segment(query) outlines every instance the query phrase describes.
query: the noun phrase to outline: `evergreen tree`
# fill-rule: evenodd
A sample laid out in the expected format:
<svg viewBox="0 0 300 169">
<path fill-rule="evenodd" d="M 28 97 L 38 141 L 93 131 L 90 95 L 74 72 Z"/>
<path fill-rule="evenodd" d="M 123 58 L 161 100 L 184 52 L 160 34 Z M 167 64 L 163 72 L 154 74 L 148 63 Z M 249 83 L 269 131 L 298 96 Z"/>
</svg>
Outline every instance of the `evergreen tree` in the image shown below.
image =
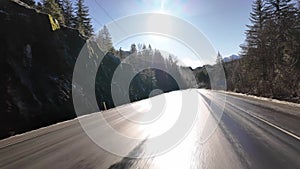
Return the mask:
<svg viewBox="0 0 300 169">
<path fill-rule="evenodd" d="M 296 72 L 299 71 L 299 52 L 300 44 L 299 17 L 297 21 L 297 15 L 299 16 L 294 1 L 290 0 L 256 0 L 253 4 L 252 11 L 250 17 L 251 24 L 247 26 L 245 45 L 241 46 L 243 59 L 239 64 L 239 70 L 240 74 L 235 76 L 243 76 L 242 78 L 238 77 L 230 79 L 239 79 L 245 85 L 236 84 L 236 86 L 241 86 L 240 91 L 253 93 L 260 95 L 278 97 L 285 95 L 295 95 L 292 93 L 299 89 L 300 74 Z"/>
<path fill-rule="evenodd" d="M 122 60 L 126 57 L 123 58 L 123 51 L 121 46 L 119 49 L 119 53 L 118 51 L 120 59 Z"/>
<path fill-rule="evenodd" d="M 296 53 L 298 53 L 298 55 L 296 57 L 297 61 L 298 61 L 296 66 L 299 68 L 299 72 L 300 70 L 300 55 L 299 57 L 300 49 L 300 37 L 299 39 L 300 35 L 300 0 L 298 0 L 298 9 L 297 16 L 296 31 L 295 36 L 297 41 L 297 45 L 298 44 Z"/>
<path fill-rule="evenodd" d="M 267 7 L 269 18 L 269 25 L 268 29 L 270 30 L 268 34 L 269 40 L 271 44 L 272 49 L 269 54 L 273 57 L 273 69 L 271 70 L 273 82 L 272 83 L 272 89 L 274 94 L 281 95 L 290 92 L 283 88 L 283 86 L 288 86 L 289 89 L 295 88 L 295 82 L 292 82 L 293 77 L 285 76 L 283 75 L 290 74 L 294 74 L 295 68 L 296 63 L 299 58 L 299 54 L 297 52 L 297 46 L 299 46 L 299 37 L 296 37 L 297 31 L 297 10 L 294 1 L 290 0 L 268 0 L 267 3 Z"/>
<path fill-rule="evenodd" d="M 242 50 L 242 54 L 244 58 L 244 67 L 248 73 L 249 72 L 248 76 L 245 80 L 255 88 L 249 86 L 249 90 L 254 90 L 258 93 L 266 92 L 264 87 L 268 85 L 267 82 L 268 82 L 267 71 L 269 67 L 272 63 L 272 59 L 268 58 L 269 57 L 268 52 L 266 34 L 265 36 L 267 30 L 266 25 L 268 16 L 267 15 L 265 4 L 262 0 L 255 0 L 252 6 L 252 11 L 250 14 L 250 19 L 251 25 L 247 25 L 248 29 L 246 32 L 246 36 L 245 45 L 241 46 Z M 250 91 L 253 92 L 255 91 Z"/>
<path fill-rule="evenodd" d="M 132 54 L 136 52 L 137 52 L 136 44 L 131 44 L 131 48 L 130 51 Z"/>
<path fill-rule="evenodd" d="M 217 56 L 216 63 L 218 64 L 222 64 L 223 62 L 222 56 L 221 55 L 219 51 Z"/>
<path fill-rule="evenodd" d="M 93 34 L 93 28 L 91 24 L 91 18 L 89 17 L 89 13 L 88 6 L 87 8 L 84 4 L 84 0 L 78 0 L 76 4 L 75 11 L 76 9 L 76 27 L 82 35 L 89 37 L 91 37 Z"/>
<path fill-rule="evenodd" d="M 277 65 L 280 61 L 280 59 L 284 53 L 283 49 L 287 42 L 291 40 L 293 35 L 292 33 L 293 29 L 297 26 L 296 23 L 297 10 L 292 0 L 269 0 L 268 2 L 267 11 L 270 17 L 269 20 L 269 24 L 270 24 L 269 28 L 272 32 L 269 34 L 272 39 L 271 40 L 275 43 L 273 44 L 275 48 L 274 53 L 277 53 L 278 55 L 276 59 L 277 61 Z"/>
<path fill-rule="evenodd" d="M 113 48 L 112 38 L 107 27 L 104 24 L 104 26 L 99 32 L 97 38 L 97 42 L 101 50 L 106 51 L 104 52 L 111 51 L 113 50 Z"/>
<path fill-rule="evenodd" d="M 266 13 L 264 5 L 265 4 L 261 1 L 263 0 L 256 0 L 253 5 L 252 8 L 252 12 L 250 13 L 250 17 L 251 25 L 247 25 L 248 29 L 246 32 L 247 37 L 246 41 L 248 49 L 249 48 L 257 48 L 262 46 L 263 38 L 262 33 L 263 35 L 263 30 L 265 25 L 266 19 Z"/>
<path fill-rule="evenodd" d="M 147 48 L 145 44 L 143 44 L 142 50 L 146 50 Z"/>
<path fill-rule="evenodd" d="M 43 11 L 43 6 L 41 2 L 38 2 L 36 6 L 36 10 L 37 9 L 41 11 Z"/>
<path fill-rule="evenodd" d="M 56 2 L 55 0 L 45 0 L 41 1 L 43 2 L 43 11 L 51 15 L 61 23 L 59 24 L 64 24 L 64 18 L 62 12 L 62 10 Z"/>
<path fill-rule="evenodd" d="M 63 0 L 55 0 L 55 1 L 58 5 L 61 10 L 63 11 L 64 10 L 63 5 Z"/>
<path fill-rule="evenodd" d="M 69 0 L 62 0 L 63 14 L 65 21 L 65 25 L 69 27 L 74 28 L 75 26 L 75 19 L 73 6 L 71 1 Z"/>
</svg>

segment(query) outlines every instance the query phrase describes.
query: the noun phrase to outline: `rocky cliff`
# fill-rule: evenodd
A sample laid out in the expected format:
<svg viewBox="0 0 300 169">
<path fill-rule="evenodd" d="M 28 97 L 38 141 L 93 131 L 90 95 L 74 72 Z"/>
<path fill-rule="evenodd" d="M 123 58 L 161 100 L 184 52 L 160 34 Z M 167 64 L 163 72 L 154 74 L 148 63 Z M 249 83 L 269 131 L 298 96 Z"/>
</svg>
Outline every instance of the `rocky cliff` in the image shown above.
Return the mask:
<svg viewBox="0 0 300 169">
<path fill-rule="evenodd" d="M 71 86 L 74 65 L 81 49 L 85 46 L 86 41 L 82 38 L 77 30 L 72 29 L 61 26 L 60 29 L 53 31 L 47 14 L 40 13 L 37 11 L 8 0 L 0 0 L 0 24 L 1 22 L 0 41 L 0 75 L 1 79 L 0 84 L 0 111 L 1 115 L 0 122 L 0 138 L 2 138 L 34 129 L 61 121 L 76 117 L 72 103 Z M 119 64 L 119 60 L 112 56 L 107 56 L 106 61 L 108 66 L 113 67 Z M 107 71 L 101 78 L 105 83 L 109 83 L 108 76 L 112 75 L 111 71 Z M 105 93 L 99 97 L 106 98 Z M 100 93 L 104 90 L 98 89 Z M 101 69 L 107 69 L 105 66 Z M 96 56 L 88 56 L 92 58 Z"/>
</svg>

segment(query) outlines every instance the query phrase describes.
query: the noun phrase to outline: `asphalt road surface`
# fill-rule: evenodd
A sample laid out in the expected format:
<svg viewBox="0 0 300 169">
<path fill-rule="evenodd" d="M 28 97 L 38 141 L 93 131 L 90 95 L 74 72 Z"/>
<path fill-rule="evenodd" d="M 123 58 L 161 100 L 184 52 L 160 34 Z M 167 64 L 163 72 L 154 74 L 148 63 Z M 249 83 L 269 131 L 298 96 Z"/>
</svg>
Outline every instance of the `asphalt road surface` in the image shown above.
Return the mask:
<svg viewBox="0 0 300 169">
<path fill-rule="evenodd" d="M 137 126 L 134 121 L 124 120 L 124 114 L 139 120 L 149 116 L 149 99 L 106 111 L 101 113 L 108 123 L 117 131 L 129 137 L 139 138 L 140 142 L 129 142 L 125 144 L 120 140 L 113 139 L 113 132 L 98 132 L 99 137 L 114 146 L 119 146 L 123 153 L 128 154 L 128 158 L 111 153 L 97 145 L 88 135 L 81 126 L 80 120 L 84 121 L 88 128 L 96 134 L 103 121 L 98 119 L 99 113 L 94 114 L 40 129 L 0 141 L 0 169 L 11 168 L 40 168 L 44 169 L 51 168 L 67 168 L 74 169 L 85 168 L 90 169 L 97 168 L 101 169 L 158 168 L 166 169 L 205 168 L 226 168 L 230 169 L 241 168 L 268 168 L 275 169 L 288 168 L 295 169 L 300 168 L 300 106 L 277 103 L 266 100 L 214 91 L 202 90 L 189 90 L 184 92 L 189 92 L 199 97 L 198 114 L 191 129 L 183 139 L 171 149 L 163 153 L 151 157 L 143 158 L 147 154 L 156 153 L 158 145 L 149 144 L 148 140 L 165 132 L 172 126 L 172 122 L 176 116 L 176 111 L 180 105 L 174 101 L 182 92 L 174 92 L 158 96 L 150 99 L 154 102 L 162 97 L 170 101 L 165 109 L 168 115 L 157 116 L 161 121 L 153 125 L 143 125 Z M 224 113 L 217 112 L 224 107 Z M 134 154 L 137 158 L 130 158 Z"/>
</svg>

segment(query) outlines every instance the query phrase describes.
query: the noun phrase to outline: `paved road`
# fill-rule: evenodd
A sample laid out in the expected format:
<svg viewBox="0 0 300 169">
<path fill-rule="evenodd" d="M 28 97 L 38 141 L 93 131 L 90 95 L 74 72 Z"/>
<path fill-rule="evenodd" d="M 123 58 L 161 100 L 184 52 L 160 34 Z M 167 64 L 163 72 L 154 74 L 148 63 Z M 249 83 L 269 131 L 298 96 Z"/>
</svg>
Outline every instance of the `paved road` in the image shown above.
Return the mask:
<svg viewBox="0 0 300 169">
<path fill-rule="evenodd" d="M 161 155 L 143 159 L 144 154 L 155 153 L 157 145 L 151 145 L 148 141 L 152 136 L 161 134 L 172 125 L 176 111 L 180 105 L 176 103 L 176 98 L 180 96 L 181 92 L 173 92 L 152 98 L 153 103 L 163 97 L 170 101 L 165 109 L 167 116 L 158 116 L 163 120 L 154 125 L 143 127 L 136 126 L 132 121 L 124 120 L 124 114 L 137 119 L 143 119 L 148 115 L 149 99 L 104 112 L 102 114 L 115 130 L 128 136 L 142 139 L 139 143 L 135 142 L 124 145 L 117 140 L 111 140 L 113 133 L 107 132 L 98 133 L 100 137 L 113 145 L 121 147 L 122 151 L 129 156 L 133 154 L 139 158 L 120 157 L 104 150 L 94 143 L 83 130 L 78 119 L 58 124 L 0 141 L 0 168 L 68 168 L 73 169 L 85 168 L 89 169 L 96 168 L 102 169 L 135 168 L 160 168 L 164 169 L 175 168 L 226 168 L 230 169 L 239 168 L 300 168 L 300 107 L 260 100 L 245 96 L 240 96 L 213 91 L 201 90 L 189 90 L 184 93 L 197 94 L 199 103 L 198 107 L 199 113 L 192 128 L 184 139 L 177 146 Z M 97 133 L 103 122 L 99 118 L 99 113 L 79 118 L 85 122 L 90 129 Z M 225 101 L 224 114 L 218 112 L 223 106 Z"/>
</svg>

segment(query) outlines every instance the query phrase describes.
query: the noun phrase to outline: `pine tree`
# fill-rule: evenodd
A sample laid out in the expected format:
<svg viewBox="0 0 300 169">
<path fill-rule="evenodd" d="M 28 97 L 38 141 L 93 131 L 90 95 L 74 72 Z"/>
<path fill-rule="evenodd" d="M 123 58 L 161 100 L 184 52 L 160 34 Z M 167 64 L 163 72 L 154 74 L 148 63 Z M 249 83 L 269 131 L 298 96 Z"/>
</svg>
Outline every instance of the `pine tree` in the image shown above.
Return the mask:
<svg viewBox="0 0 300 169">
<path fill-rule="evenodd" d="M 65 21 L 65 25 L 69 27 L 74 28 L 75 26 L 75 19 L 73 6 L 71 1 L 69 0 L 62 0 L 63 14 Z"/>
<path fill-rule="evenodd" d="M 63 11 L 64 10 L 63 5 L 63 0 L 55 0 L 55 1 L 58 5 L 61 10 Z"/>
<path fill-rule="evenodd" d="M 136 44 L 131 44 L 131 47 L 130 52 L 133 54 L 137 52 Z"/>
<path fill-rule="evenodd" d="M 84 4 L 84 0 L 78 0 L 76 4 L 75 11 L 76 9 L 76 27 L 82 35 L 89 37 L 91 37 L 93 34 L 93 28 L 91 24 L 91 18 L 89 17 L 89 13 L 88 6 L 87 8 Z"/>
<path fill-rule="evenodd" d="M 297 20 L 296 16 L 297 12 L 295 5 L 292 0 L 269 0 L 268 2 L 267 11 L 270 17 L 270 24 L 269 28 L 273 31 L 270 34 L 273 39 L 272 39 L 275 43 L 276 50 L 277 54 L 283 54 L 282 52 L 283 47 L 286 43 L 286 42 L 290 40 L 292 35 L 291 32 L 296 26 Z"/>
<path fill-rule="evenodd" d="M 218 64 L 222 64 L 223 62 L 222 56 L 221 55 L 219 51 L 217 56 L 216 63 Z"/>
<path fill-rule="evenodd" d="M 252 11 L 250 14 L 250 19 L 251 25 L 247 25 L 248 29 L 246 32 L 246 36 L 245 45 L 241 46 L 244 63 L 244 67 L 248 73 L 248 77 L 244 80 L 255 87 L 249 90 L 256 90 L 250 92 L 255 92 L 259 94 L 267 91 L 265 91 L 264 87 L 267 86 L 268 79 L 267 75 L 268 66 L 272 64 L 272 60 L 267 57 L 269 57 L 268 53 L 267 42 L 266 36 L 265 36 L 267 28 L 266 27 L 267 18 L 268 18 L 266 10 L 264 1 L 260 0 L 255 0 L 252 6 Z"/>
<path fill-rule="evenodd" d="M 299 54 L 297 52 L 297 46 L 299 46 L 299 37 L 296 37 L 297 21 L 297 10 L 294 1 L 290 0 L 269 0 L 267 4 L 268 13 L 270 17 L 269 20 L 269 29 L 270 31 L 268 35 L 272 50 L 270 54 L 273 58 L 274 62 L 273 63 L 272 77 L 274 80 L 272 83 L 272 87 L 273 93 L 278 95 L 282 95 L 292 91 L 289 89 L 296 88 L 291 84 L 295 84 L 293 77 L 285 76 L 287 74 L 294 74 L 295 68 L 296 63 L 299 58 Z M 288 89 L 282 87 L 284 86 L 288 86 Z"/>
<path fill-rule="evenodd" d="M 147 48 L 145 44 L 143 44 L 142 50 L 146 50 Z"/>
<path fill-rule="evenodd" d="M 300 20 L 300 1 L 298 0 L 298 10 L 296 7 L 295 0 L 256 0 L 253 4 L 251 15 L 251 24 L 247 26 L 249 28 L 246 32 L 247 37 L 243 46 L 242 44 L 242 59 L 237 62 L 227 64 L 226 72 L 228 77 L 227 80 L 227 84 L 231 84 L 231 89 L 249 93 L 261 95 L 269 97 L 288 98 L 300 96 L 300 72 Z"/>
<path fill-rule="evenodd" d="M 247 37 L 246 41 L 248 48 L 255 48 L 260 47 L 264 44 L 262 44 L 263 40 L 263 35 L 262 37 L 264 27 L 266 20 L 266 12 L 264 6 L 264 2 L 263 4 L 262 0 L 256 0 L 253 5 L 252 7 L 252 11 L 250 14 L 250 20 L 252 24 L 253 25 L 247 25 L 248 29 L 246 32 Z"/>
<path fill-rule="evenodd" d="M 113 48 L 112 38 L 107 27 L 104 24 L 104 26 L 99 32 L 97 38 L 97 42 L 101 50 L 106 51 L 104 52 L 111 51 Z"/>
<path fill-rule="evenodd" d="M 62 13 L 62 9 L 59 6 L 55 1 L 56 0 L 44 0 L 42 1 L 43 3 L 43 11 L 51 15 L 61 23 L 59 24 L 64 24 L 64 18 Z"/>
<path fill-rule="evenodd" d="M 43 11 L 43 6 L 41 2 L 38 2 L 36 6 L 36 10 L 37 9 L 41 11 Z"/>
<path fill-rule="evenodd" d="M 297 41 L 297 45 L 298 44 L 296 53 L 298 53 L 298 55 L 296 57 L 297 61 L 298 61 L 296 65 L 299 69 L 300 72 L 300 55 L 299 57 L 300 49 L 300 37 L 299 39 L 300 35 L 300 0 L 298 0 L 298 7 L 297 18 L 296 31 L 295 36 Z"/>
</svg>

